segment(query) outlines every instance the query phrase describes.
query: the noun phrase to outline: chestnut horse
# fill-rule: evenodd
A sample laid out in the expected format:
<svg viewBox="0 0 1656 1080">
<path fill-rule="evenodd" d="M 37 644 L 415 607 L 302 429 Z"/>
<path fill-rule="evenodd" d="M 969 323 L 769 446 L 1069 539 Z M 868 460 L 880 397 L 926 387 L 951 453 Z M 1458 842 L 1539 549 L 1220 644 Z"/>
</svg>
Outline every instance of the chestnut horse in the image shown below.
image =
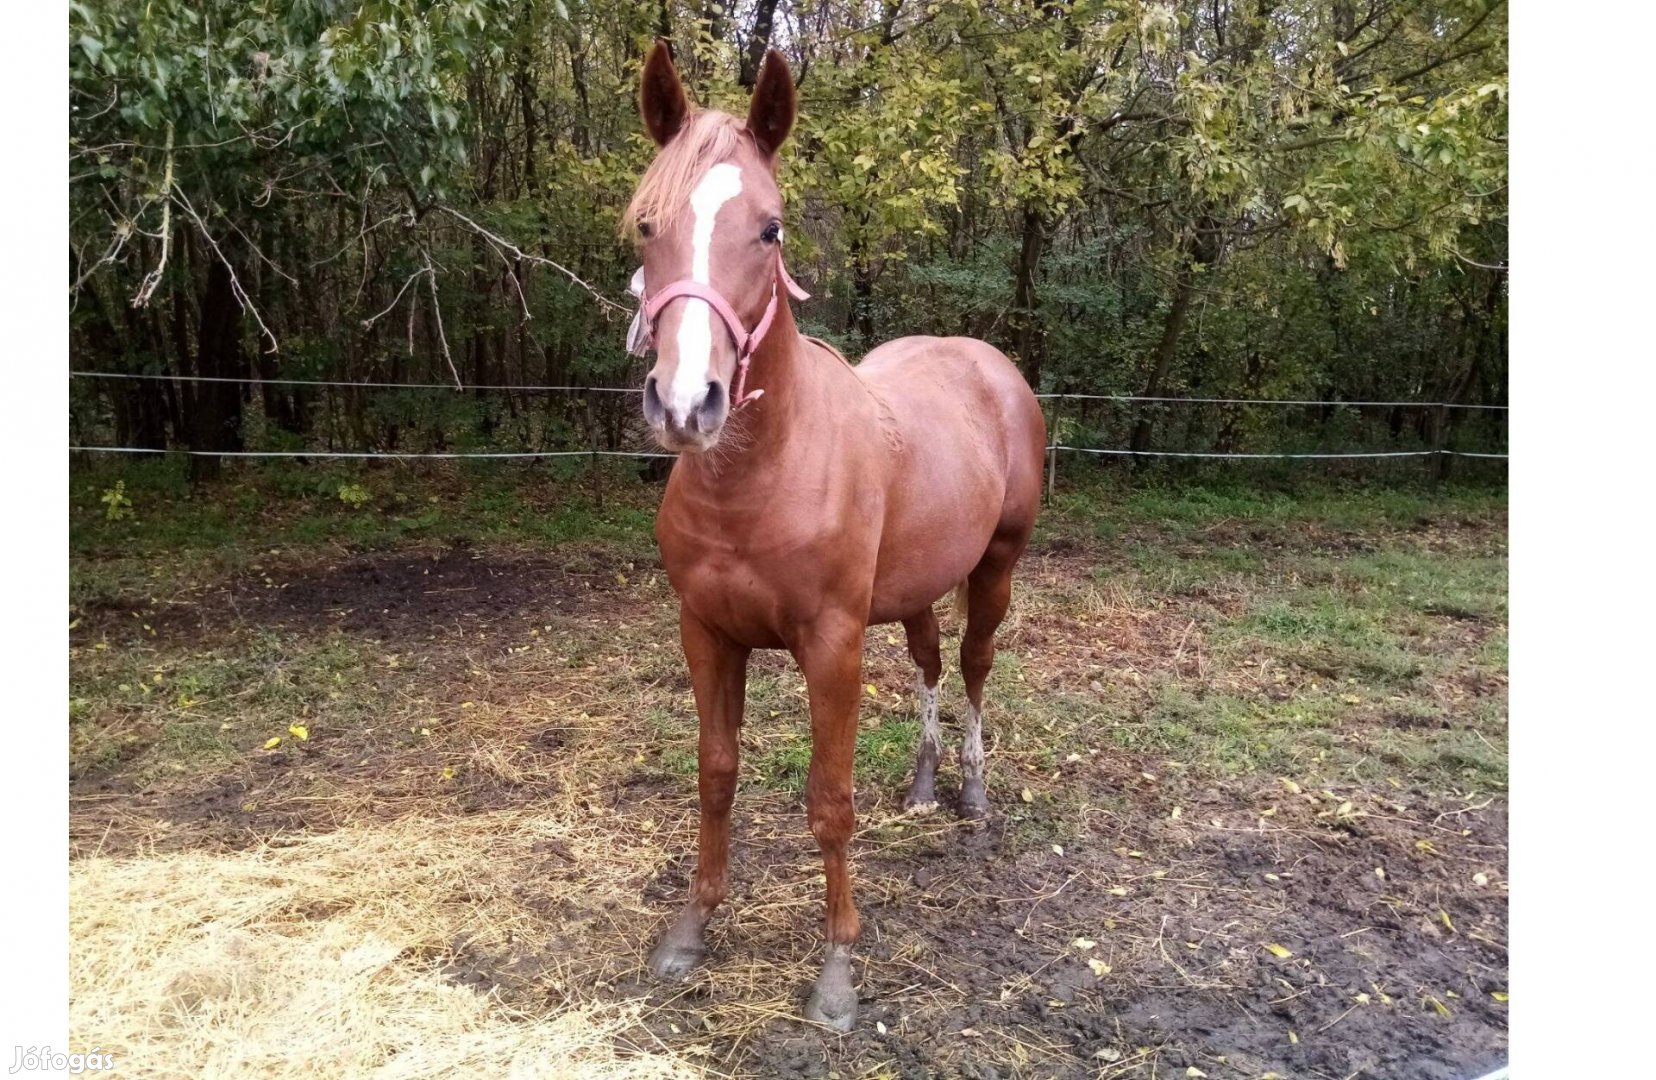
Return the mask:
<svg viewBox="0 0 1656 1080">
<path fill-rule="evenodd" d="M 854 367 L 827 345 L 798 333 L 786 294 L 800 295 L 783 268 L 777 153 L 795 121 L 795 91 L 786 62 L 773 50 L 766 57 L 745 125 L 722 112 L 693 110 L 663 41 L 644 65 L 641 118 L 659 148 L 624 218 L 642 246 L 643 268 L 633 284 L 643 303 L 631 344 L 655 344 L 657 357 L 643 390 L 643 413 L 661 445 L 678 453 L 657 518 L 656 532 L 666 573 L 680 600 L 680 631 L 699 716 L 700 855 L 689 902 L 649 958 L 656 975 L 680 977 L 704 956 L 704 927 L 725 893 L 730 810 L 736 785 L 748 657 L 753 649 L 788 649 L 801 668 L 808 688 L 812 749 L 806 789 L 807 816 L 825 862 L 827 956 L 804 1015 L 840 1031 L 850 1030 L 857 1015 L 849 952 L 860 931 L 846 860 L 853 823 L 853 758 L 862 690 L 862 649 L 867 625 L 902 621 L 919 675 L 923 728 L 906 806 L 931 805 L 942 742 L 938 724 L 939 630 L 932 604 L 954 588 L 963 589 L 968 614 L 959 659 L 968 702 L 959 809 L 967 817 L 985 815 L 982 691 L 993 660 L 995 632 L 1009 605 L 1012 571 L 1030 536 L 1039 503 L 1045 432 L 1043 412 L 1019 371 L 1002 352 L 975 338 L 907 337 L 880 346 Z"/>
</svg>

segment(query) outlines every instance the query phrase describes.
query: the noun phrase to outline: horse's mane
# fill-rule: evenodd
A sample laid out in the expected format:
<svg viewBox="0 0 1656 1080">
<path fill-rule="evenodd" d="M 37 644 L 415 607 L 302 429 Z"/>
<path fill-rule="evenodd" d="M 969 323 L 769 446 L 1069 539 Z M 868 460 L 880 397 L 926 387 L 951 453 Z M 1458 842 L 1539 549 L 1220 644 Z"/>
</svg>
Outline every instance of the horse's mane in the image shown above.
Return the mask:
<svg viewBox="0 0 1656 1080">
<path fill-rule="evenodd" d="M 658 229 L 665 228 L 686 205 L 691 192 L 708 169 L 730 155 L 744 130 L 737 118 L 716 110 L 698 110 L 690 115 L 680 130 L 658 153 L 647 169 L 619 224 L 623 235 L 636 237 L 639 223 L 645 220 Z"/>
</svg>

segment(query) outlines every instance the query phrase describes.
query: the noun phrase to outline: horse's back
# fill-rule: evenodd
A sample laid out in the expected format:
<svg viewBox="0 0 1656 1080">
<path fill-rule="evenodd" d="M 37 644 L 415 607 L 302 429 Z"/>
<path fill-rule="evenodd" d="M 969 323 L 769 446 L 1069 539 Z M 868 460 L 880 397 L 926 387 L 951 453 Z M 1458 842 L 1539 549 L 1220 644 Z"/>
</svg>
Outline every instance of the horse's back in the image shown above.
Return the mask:
<svg viewBox="0 0 1656 1080">
<path fill-rule="evenodd" d="M 1007 471 L 1023 474 L 1033 465 L 1036 489 L 1045 447 L 1045 419 L 1037 399 L 1015 364 L 996 347 L 975 338 L 914 336 L 892 340 L 869 352 L 854 370 L 884 403 L 907 435 L 947 436 L 951 417 L 964 429 L 958 434 L 972 444 L 984 443 L 985 428 L 997 435 L 991 448 L 1002 451 Z"/>
</svg>

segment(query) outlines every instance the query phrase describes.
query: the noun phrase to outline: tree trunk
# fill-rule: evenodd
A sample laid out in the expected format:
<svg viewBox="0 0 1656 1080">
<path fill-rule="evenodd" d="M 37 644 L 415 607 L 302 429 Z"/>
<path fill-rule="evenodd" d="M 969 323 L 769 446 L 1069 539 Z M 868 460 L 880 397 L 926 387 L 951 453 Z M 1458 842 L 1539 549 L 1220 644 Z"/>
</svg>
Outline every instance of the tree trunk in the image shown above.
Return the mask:
<svg viewBox="0 0 1656 1080">
<path fill-rule="evenodd" d="M 196 373 L 206 378 L 241 379 L 247 374 L 241 337 L 242 311 L 232 291 L 231 274 L 223 259 L 215 256 L 209 260 L 206 285 L 201 304 L 201 316 Z M 203 382 L 197 383 L 191 445 L 191 450 L 231 451 L 241 449 L 242 395 L 236 382 Z M 218 478 L 222 459 L 210 456 L 191 457 L 190 478 L 197 483 Z M 220 243 L 227 256 L 233 251 L 228 240 Z"/>
<path fill-rule="evenodd" d="M 1022 241 L 1018 261 L 1015 268 L 1015 284 L 1012 314 L 1012 352 L 1031 387 L 1040 390 L 1045 345 L 1038 314 L 1037 278 L 1049 224 L 1040 212 L 1032 207 L 1024 207 L 1022 223 Z"/>
<path fill-rule="evenodd" d="M 754 20 L 740 68 L 739 84 L 750 91 L 756 84 L 758 73 L 771 39 L 777 0 L 758 0 L 755 9 Z"/>
<path fill-rule="evenodd" d="M 1213 262 L 1219 253 L 1216 224 L 1205 217 L 1191 233 L 1184 246 L 1169 309 L 1164 322 L 1163 331 L 1153 356 L 1150 375 L 1142 392 L 1143 397 L 1161 396 L 1176 353 L 1179 338 L 1186 321 L 1190 305 L 1196 294 L 1196 279 L 1200 268 Z M 1141 453 L 1149 449 L 1153 426 L 1154 405 L 1141 402 L 1130 443 L 1131 450 Z"/>
</svg>

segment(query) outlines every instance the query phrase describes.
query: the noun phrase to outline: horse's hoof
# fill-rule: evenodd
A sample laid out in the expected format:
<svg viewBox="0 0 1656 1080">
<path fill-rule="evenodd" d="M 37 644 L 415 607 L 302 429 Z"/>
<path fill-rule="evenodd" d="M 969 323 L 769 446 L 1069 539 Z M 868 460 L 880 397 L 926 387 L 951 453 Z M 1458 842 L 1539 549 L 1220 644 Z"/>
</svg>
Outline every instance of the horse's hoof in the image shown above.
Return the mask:
<svg viewBox="0 0 1656 1080">
<path fill-rule="evenodd" d="M 859 1002 L 852 980 L 848 946 L 831 946 L 827 960 L 803 1012 L 805 1019 L 841 1033 L 848 1033 L 855 1027 Z"/>
<path fill-rule="evenodd" d="M 917 780 L 906 792 L 903 802 L 904 811 L 928 812 L 936 808 L 937 803 L 933 786 L 930 782 L 922 785 Z"/>
<path fill-rule="evenodd" d="M 958 813 L 961 818 L 975 820 L 982 819 L 988 816 L 990 807 L 986 795 L 984 786 L 981 780 L 968 777 L 963 781 L 958 804 Z"/>
<path fill-rule="evenodd" d="M 653 951 L 649 960 L 649 967 L 652 973 L 659 978 L 671 980 L 681 979 L 701 963 L 704 957 L 704 950 L 664 940 Z"/>
</svg>

